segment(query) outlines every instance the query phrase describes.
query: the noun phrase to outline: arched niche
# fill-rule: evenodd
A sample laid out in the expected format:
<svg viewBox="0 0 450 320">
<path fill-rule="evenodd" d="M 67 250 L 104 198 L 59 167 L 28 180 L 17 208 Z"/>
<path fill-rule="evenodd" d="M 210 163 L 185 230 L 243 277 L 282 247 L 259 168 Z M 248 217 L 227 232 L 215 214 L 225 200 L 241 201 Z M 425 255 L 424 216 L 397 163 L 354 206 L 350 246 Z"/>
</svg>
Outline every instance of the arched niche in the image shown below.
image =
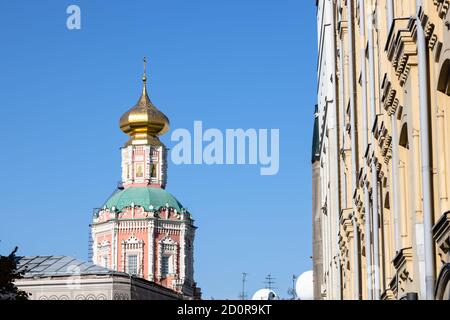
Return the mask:
<svg viewBox="0 0 450 320">
<path fill-rule="evenodd" d="M 402 127 L 400 132 L 399 145 L 406 149 L 409 149 L 408 129 L 407 125 L 405 122 Z"/>
</svg>

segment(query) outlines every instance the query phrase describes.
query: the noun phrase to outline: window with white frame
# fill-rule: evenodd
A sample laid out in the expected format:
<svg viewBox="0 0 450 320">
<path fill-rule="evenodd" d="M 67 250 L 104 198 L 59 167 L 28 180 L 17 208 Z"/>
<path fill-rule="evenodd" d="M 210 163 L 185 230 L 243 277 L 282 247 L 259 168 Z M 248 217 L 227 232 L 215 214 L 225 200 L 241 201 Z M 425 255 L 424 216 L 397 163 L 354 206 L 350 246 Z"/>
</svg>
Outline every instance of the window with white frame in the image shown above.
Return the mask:
<svg viewBox="0 0 450 320">
<path fill-rule="evenodd" d="M 108 267 L 107 262 L 108 264 L 108 258 L 110 254 L 111 249 L 111 245 L 109 241 L 105 240 L 103 241 L 97 245 L 97 253 L 95 259 L 95 263 L 104 267 Z M 106 258 L 106 263 L 105 260 L 105 256 Z"/>
<path fill-rule="evenodd" d="M 122 255 L 121 259 L 122 263 L 121 262 L 122 268 L 120 269 L 124 272 L 142 277 L 143 267 L 143 256 L 144 244 L 143 240 L 137 239 L 133 233 L 128 240 L 122 240 Z"/>
<path fill-rule="evenodd" d="M 174 240 L 167 236 L 165 238 L 159 241 L 158 272 L 158 277 L 163 278 L 167 278 L 168 275 L 175 275 L 177 269 L 178 243 L 174 241 Z"/>
<path fill-rule="evenodd" d="M 138 264 L 138 259 L 137 255 L 128 255 L 127 260 L 127 272 L 132 275 L 137 275 L 138 271 L 138 267 L 137 262 Z"/>
</svg>

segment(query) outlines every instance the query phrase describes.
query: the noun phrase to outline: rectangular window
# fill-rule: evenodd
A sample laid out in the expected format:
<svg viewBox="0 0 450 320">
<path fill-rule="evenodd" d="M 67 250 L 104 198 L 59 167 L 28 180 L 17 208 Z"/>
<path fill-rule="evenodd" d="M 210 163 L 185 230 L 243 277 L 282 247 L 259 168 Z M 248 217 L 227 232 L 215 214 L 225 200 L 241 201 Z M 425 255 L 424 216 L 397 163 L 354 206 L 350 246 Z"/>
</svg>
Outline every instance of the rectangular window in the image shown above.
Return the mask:
<svg viewBox="0 0 450 320">
<path fill-rule="evenodd" d="M 156 164 L 151 164 L 151 176 L 152 178 L 156 178 L 157 176 L 156 170 L 157 170 Z"/>
<path fill-rule="evenodd" d="M 136 164 L 136 178 L 142 178 L 144 176 L 143 169 L 143 164 Z"/>
<path fill-rule="evenodd" d="M 169 273 L 169 256 L 162 256 L 161 265 L 161 275 L 163 278 L 167 276 Z"/>
<path fill-rule="evenodd" d="M 127 260 L 127 272 L 132 275 L 137 275 L 138 268 L 137 267 L 137 255 L 128 255 Z"/>
</svg>

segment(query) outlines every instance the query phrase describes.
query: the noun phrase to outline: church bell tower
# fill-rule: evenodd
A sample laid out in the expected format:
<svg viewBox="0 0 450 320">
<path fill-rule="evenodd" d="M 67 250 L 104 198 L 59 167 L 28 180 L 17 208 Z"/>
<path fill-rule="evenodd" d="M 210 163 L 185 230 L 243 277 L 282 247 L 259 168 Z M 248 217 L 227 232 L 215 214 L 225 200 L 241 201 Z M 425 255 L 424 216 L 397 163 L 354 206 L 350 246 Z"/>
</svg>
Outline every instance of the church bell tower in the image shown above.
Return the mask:
<svg viewBox="0 0 450 320">
<path fill-rule="evenodd" d="M 201 293 L 194 280 L 194 240 L 196 228 L 190 212 L 172 195 L 166 191 L 167 179 L 167 149 L 158 137 L 169 131 L 169 119 L 153 105 L 147 93 L 146 59 L 144 57 L 144 73 L 142 79 L 143 85 L 141 95 L 137 103 L 120 118 L 120 129 L 130 137 L 121 150 L 122 158 L 121 184 L 101 208 L 95 212 L 91 226 L 93 243 L 93 262 L 108 268 L 146 279 L 173 290 L 190 299 L 200 298 Z"/>
</svg>

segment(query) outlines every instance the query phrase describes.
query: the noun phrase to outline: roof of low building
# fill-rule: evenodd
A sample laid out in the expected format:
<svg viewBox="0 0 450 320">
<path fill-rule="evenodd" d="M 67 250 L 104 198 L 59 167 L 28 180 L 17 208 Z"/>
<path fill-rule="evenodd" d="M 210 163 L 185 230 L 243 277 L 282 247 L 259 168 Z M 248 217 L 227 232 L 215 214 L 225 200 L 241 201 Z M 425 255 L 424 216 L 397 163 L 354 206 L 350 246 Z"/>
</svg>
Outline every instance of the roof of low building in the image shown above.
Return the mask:
<svg viewBox="0 0 450 320">
<path fill-rule="evenodd" d="M 92 263 L 79 260 L 69 256 L 24 256 L 16 258 L 17 268 L 18 271 L 24 271 L 23 280 L 30 281 L 59 277 L 83 277 L 92 278 L 100 276 L 112 277 L 125 277 L 130 280 L 132 286 L 140 285 L 144 285 L 145 290 L 158 290 L 158 294 L 178 299 L 182 299 L 182 295 L 171 289 L 151 281 L 122 272 L 109 269 Z"/>
<path fill-rule="evenodd" d="M 21 271 L 25 270 L 24 278 L 26 278 L 60 276 L 87 275 L 106 275 L 125 274 L 87 262 L 82 261 L 69 256 L 24 256 L 17 258 L 17 269 Z"/>
</svg>

